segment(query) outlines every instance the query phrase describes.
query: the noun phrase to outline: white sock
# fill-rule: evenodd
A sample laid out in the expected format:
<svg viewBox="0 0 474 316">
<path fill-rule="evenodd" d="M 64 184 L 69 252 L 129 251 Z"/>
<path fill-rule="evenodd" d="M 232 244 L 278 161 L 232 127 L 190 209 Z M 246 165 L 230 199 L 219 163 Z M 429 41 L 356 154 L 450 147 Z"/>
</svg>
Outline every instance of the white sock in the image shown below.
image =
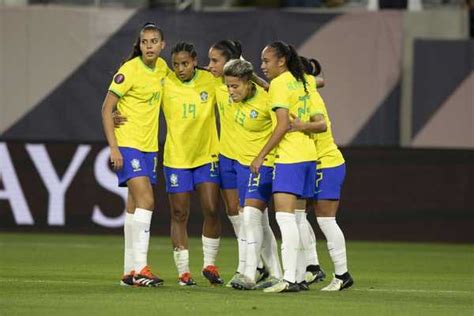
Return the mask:
<svg viewBox="0 0 474 316">
<path fill-rule="evenodd" d="M 305 210 L 295 209 L 295 215 L 297 216 L 297 220 L 302 246 L 304 252 L 305 264 L 306 268 L 309 265 L 319 265 L 319 262 L 316 250 L 316 240 L 315 235 L 313 229 L 311 225 L 307 219 L 307 215 Z M 299 214 L 301 217 L 301 223 L 298 223 L 298 218 Z"/>
<path fill-rule="evenodd" d="M 133 220 L 134 214 L 127 212 L 125 216 L 124 229 L 124 274 L 129 274 L 136 267 L 134 267 L 133 244 Z"/>
<path fill-rule="evenodd" d="M 306 262 L 306 266 L 311 265 L 319 265 L 319 260 L 317 252 L 317 243 L 315 234 L 312 226 L 306 217 L 306 222 L 310 235 L 310 239 L 311 241 L 309 245 L 309 249 L 307 248 L 305 252 Z"/>
<path fill-rule="evenodd" d="M 261 255 L 270 275 L 276 278 L 281 279 L 283 275 L 281 266 L 278 254 L 278 248 L 276 239 L 269 222 L 268 212 L 268 208 L 266 208 L 263 214 L 262 220 L 263 236 Z"/>
<path fill-rule="evenodd" d="M 296 272 L 297 258 L 299 243 L 299 235 L 298 228 L 296 222 L 295 214 L 286 212 L 280 212 L 282 211 L 276 213 L 276 219 L 281 231 L 282 238 L 281 251 L 283 266 L 284 274 L 283 278 L 287 281 L 293 283 L 296 281 Z"/>
<path fill-rule="evenodd" d="M 219 250 L 220 238 L 209 238 L 202 235 L 203 254 L 204 256 L 204 263 L 203 267 L 205 268 L 209 265 L 215 265 L 215 260 L 217 256 L 218 250 Z"/>
<path fill-rule="evenodd" d="M 241 225 L 243 221 L 243 216 L 244 218 L 243 212 L 240 212 L 239 217 L 240 215 L 240 229 L 238 233 L 238 255 L 239 261 L 237 271 L 238 273 L 242 274 L 245 272 L 246 260 L 246 255 L 247 244 L 246 231 L 244 225 Z"/>
<path fill-rule="evenodd" d="M 346 254 L 345 239 L 343 234 L 341 230 L 336 221 L 335 217 L 317 217 L 318 224 L 321 229 L 327 240 L 327 245 L 329 252 L 331 258 L 333 262 L 336 275 L 341 275 L 347 272 L 347 261 Z"/>
<path fill-rule="evenodd" d="M 295 210 L 295 217 L 300 239 L 299 244 L 297 255 L 296 276 L 296 282 L 303 282 L 306 270 L 306 260 L 305 253 L 306 249 L 305 247 L 309 242 L 309 238 L 310 238 L 309 234 L 307 230 L 306 219 L 306 212 L 303 210 Z"/>
<path fill-rule="evenodd" d="M 232 216 L 228 215 L 228 217 L 233 227 L 234 231 L 235 234 L 237 238 L 239 238 L 239 234 L 241 227 L 241 218 L 240 214 L 238 215 L 234 215 Z"/>
<path fill-rule="evenodd" d="M 136 273 L 140 273 L 140 272 L 147 264 L 147 257 L 149 244 L 150 234 L 150 228 L 151 220 L 153 212 L 149 210 L 138 208 L 136 208 L 133 217 L 132 231 L 133 233 L 133 252 L 134 256 L 135 268 Z"/>
<path fill-rule="evenodd" d="M 175 249 L 173 252 L 174 261 L 178 271 L 178 275 L 180 276 L 184 273 L 189 272 L 189 253 L 188 249 Z"/>
<path fill-rule="evenodd" d="M 254 207 L 249 206 L 245 206 L 243 211 L 244 217 L 244 222 L 243 226 L 245 227 L 247 243 L 246 256 L 246 262 L 244 275 L 255 281 L 257 268 L 260 260 L 260 256 L 263 239 L 263 235 L 262 220 L 263 215 L 261 211 Z"/>
</svg>

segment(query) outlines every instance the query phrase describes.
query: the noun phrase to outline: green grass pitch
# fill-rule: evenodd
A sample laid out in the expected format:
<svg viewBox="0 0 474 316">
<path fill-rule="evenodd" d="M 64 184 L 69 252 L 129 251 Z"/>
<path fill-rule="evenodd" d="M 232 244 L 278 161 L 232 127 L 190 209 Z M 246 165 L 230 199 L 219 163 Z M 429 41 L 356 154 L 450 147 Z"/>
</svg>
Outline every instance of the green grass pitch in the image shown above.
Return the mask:
<svg viewBox="0 0 474 316">
<path fill-rule="evenodd" d="M 153 237 L 150 242 L 149 263 L 165 280 L 165 286 L 158 288 L 125 288 L 118 285 L 122 270 L 122 236 L 97 236 L 50 234 L 24 234 L 0 233 L 0 315 L 217 315 L 427 315 L 474 315 L 474 245 L 401 243 L 347 242 L 350 270 L 356 283 L 350 290 L 333 293 L 325 293 L 318 290 L 330 281 L 330 277 L 321 284 L 313 285 L 309 292 L 268 294 L 258 291 L 239 291 L 223 287 L 211 287 L 199 273 L 202 263 L 201 239 L 193 238 L 190 244 L 191 269 L 198 286 L 191 288 L 178 287 L 169 238 Z M 233 273 L 237 263 L 235 239 L 225 237 L 222 241 L 217 264 L 224 279 L 228 280 Z M 325 243 L 321 241 L 318 245 L 318 251 L 323 269 L 330 275 L 332 270 Z"/>
</svg>

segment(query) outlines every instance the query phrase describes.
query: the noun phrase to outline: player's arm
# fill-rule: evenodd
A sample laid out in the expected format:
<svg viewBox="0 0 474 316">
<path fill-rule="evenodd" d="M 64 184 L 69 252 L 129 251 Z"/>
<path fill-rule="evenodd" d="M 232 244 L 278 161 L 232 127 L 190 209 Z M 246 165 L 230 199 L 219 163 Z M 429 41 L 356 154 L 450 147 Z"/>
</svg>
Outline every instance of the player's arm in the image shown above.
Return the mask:
<svg viewBox="0 0 474 316">
<path fill-rule="evenodd" d="M 262 78 L 257 75 L 258 74 L 253 73 L 252 76 L 251 80 L 261 87 L 267 90 L 269 89 L 269 85 L 267 81 L 266 81 Z"/>
<path fill-rule="evenodd" d="M 290 113 L 292 120 L 290 124 L 290 128 L 289 132 L 297 132 L 297 131 L 305 133 L 321 133 L 327 131 L 327 126 L 325 118 L 322 114 L 316 114 L 311 116 L 310 121 L 306 122 L 302 122 L 297 116 L 292 113 Z"/>
<path fill-rule="evenodd" d="M 106 96 L 102 106 L 102 118 L 103 126 L 105 134 L 108 144 L 110 148 L 110 161 L 114 170 L 122 169 L 123 164 L 123 158 L 118 148 L 118 146 L 114 131 L 114 121 L 112 113 L 118 102 L 120 98 L 114 93 L 109 91 Z"/>
<path fill-rule="evenodd" d="M 250 166 L 251 172 L 255 174 L 259 174 L 259 170 L 263 163 L 265 158 L 280 142 L 286 133 L 287 133 L 290 121 L 288 116 L 289 110 L 286 108 L 277 108 L 275 111 L 277 122 L 276 126 L 270 138 L 262 149 L 258 155 L 252 162 Z"/>
</svg>

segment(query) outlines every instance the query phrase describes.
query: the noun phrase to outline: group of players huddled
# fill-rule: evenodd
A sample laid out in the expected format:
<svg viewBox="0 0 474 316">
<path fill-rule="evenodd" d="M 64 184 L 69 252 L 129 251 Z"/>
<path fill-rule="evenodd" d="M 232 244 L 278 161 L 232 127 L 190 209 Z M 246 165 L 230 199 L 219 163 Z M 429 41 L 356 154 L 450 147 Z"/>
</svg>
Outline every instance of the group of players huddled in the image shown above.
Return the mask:
<svg viewBox="0 0 474 316">
<path fill-rule="evenodd" d="M 325 82 L 318 77 L 322 66 L 314 59 L 308 59 L 298 55 L 292 46 L 280 41 L 269 44 L 261 52 L 261 69 L 270 83 L 256 76 L 252 64 L 242 58 L 242 48 L 238 41 L 222 40 L 211 46 L 209 52 L 209 65 L 205 68 L 198 67 L 196 50 L 191 43 L 179 42 L 171 50 L 172 72 L 160 55 L 165 45 L 163 32 L 156 24 L 148 22 L 142 27 L 130 57 L 114 75 L 102 107 L 102 116 L 105 133 L 110 149 L 110 162 L 118 177 L 119 186 L 129 187 L 124 228 L 124 274 L 120 283 L 126 286 L 160 286 L 164 281 L 150 271 L 147 261 L 151 219 L 155 205 L 153 187 L 156 183 L 159 112 L 161 107 L 167 124 L 167 133 L 163 157 L 164 173 L 171 212 L 171 235 L 174 259 L 178 272 L 178 281 L 181 286 L 196 286 L 189 267 L 187 223 L 189 217 L 191 192 L 197 191 L 203 214 L 202 240 L 204 261 L 201 273 L 212 284 L 224 284 L 215 263 L 220 243 L 221 225 L 218 214 L 219 196 L 223 197 L 227 214 L 238 240 L 238 268 L 226 286 L 241 290 L 262 290 L 266 292 L 296 292 L 309 289 L 310 284 L 324 280 L 326 276 L 319 265 L 314 232 L 306 217 L 307 212 L 314 210 L 320 228 L 327 240 L 328 250 L 334 266 L 334 278 L 321 291 L 337 291 L 350 287 L 354 282 L 347 268 L 345 238 L 336 221 L 341 188 L 345 177 L 344 158 L 334 142 L 329 117 L 323 100 L 317 91 Z M 275 236 L 269 224 L 268 206 L 272 197 L 274 203 L 276 218 L 282 236 L 281 255 L 283 270 L 280 264 Z M 216 107 L 221 131 L 217 134 Z"/>
</svg>

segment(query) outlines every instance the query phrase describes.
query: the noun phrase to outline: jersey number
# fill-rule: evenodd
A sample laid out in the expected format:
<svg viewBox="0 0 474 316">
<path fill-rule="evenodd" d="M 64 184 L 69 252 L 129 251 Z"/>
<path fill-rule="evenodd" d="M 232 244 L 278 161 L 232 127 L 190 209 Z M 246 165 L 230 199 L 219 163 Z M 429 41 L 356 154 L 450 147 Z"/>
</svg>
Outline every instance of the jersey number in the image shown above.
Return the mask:
<svg viewBox="0 0 474 316">
<path fill-rule="evenodd" d="M 239 108 L 236 112 L 234 119 L 235 121 L 236 122 L 241 125 L 244 126 L 245 119 L 246 115 L 245 112 L 240 111 L 240 109 Z"/>
<path fill-rule="evenodd" d="M 192 116 L 192 120 L 196 118 L 196 108 L 195 104 L 186 104 L 186 103 L 182 105 L 182 118 L 185 119 Z"/>
<path fill-rule="evenodd" d="M 299 97 L 299 101 L 302 101 L 303 103 L 303 107 L 298 107 L 298 118 L 300 119 L 304 119 L 306 113 L 309 112 L 307 105 L 307 100 L 311 99 L 310 98 L 309 94 L 305 94 L 307 95 L 301 96 Z"/>
</svg>

